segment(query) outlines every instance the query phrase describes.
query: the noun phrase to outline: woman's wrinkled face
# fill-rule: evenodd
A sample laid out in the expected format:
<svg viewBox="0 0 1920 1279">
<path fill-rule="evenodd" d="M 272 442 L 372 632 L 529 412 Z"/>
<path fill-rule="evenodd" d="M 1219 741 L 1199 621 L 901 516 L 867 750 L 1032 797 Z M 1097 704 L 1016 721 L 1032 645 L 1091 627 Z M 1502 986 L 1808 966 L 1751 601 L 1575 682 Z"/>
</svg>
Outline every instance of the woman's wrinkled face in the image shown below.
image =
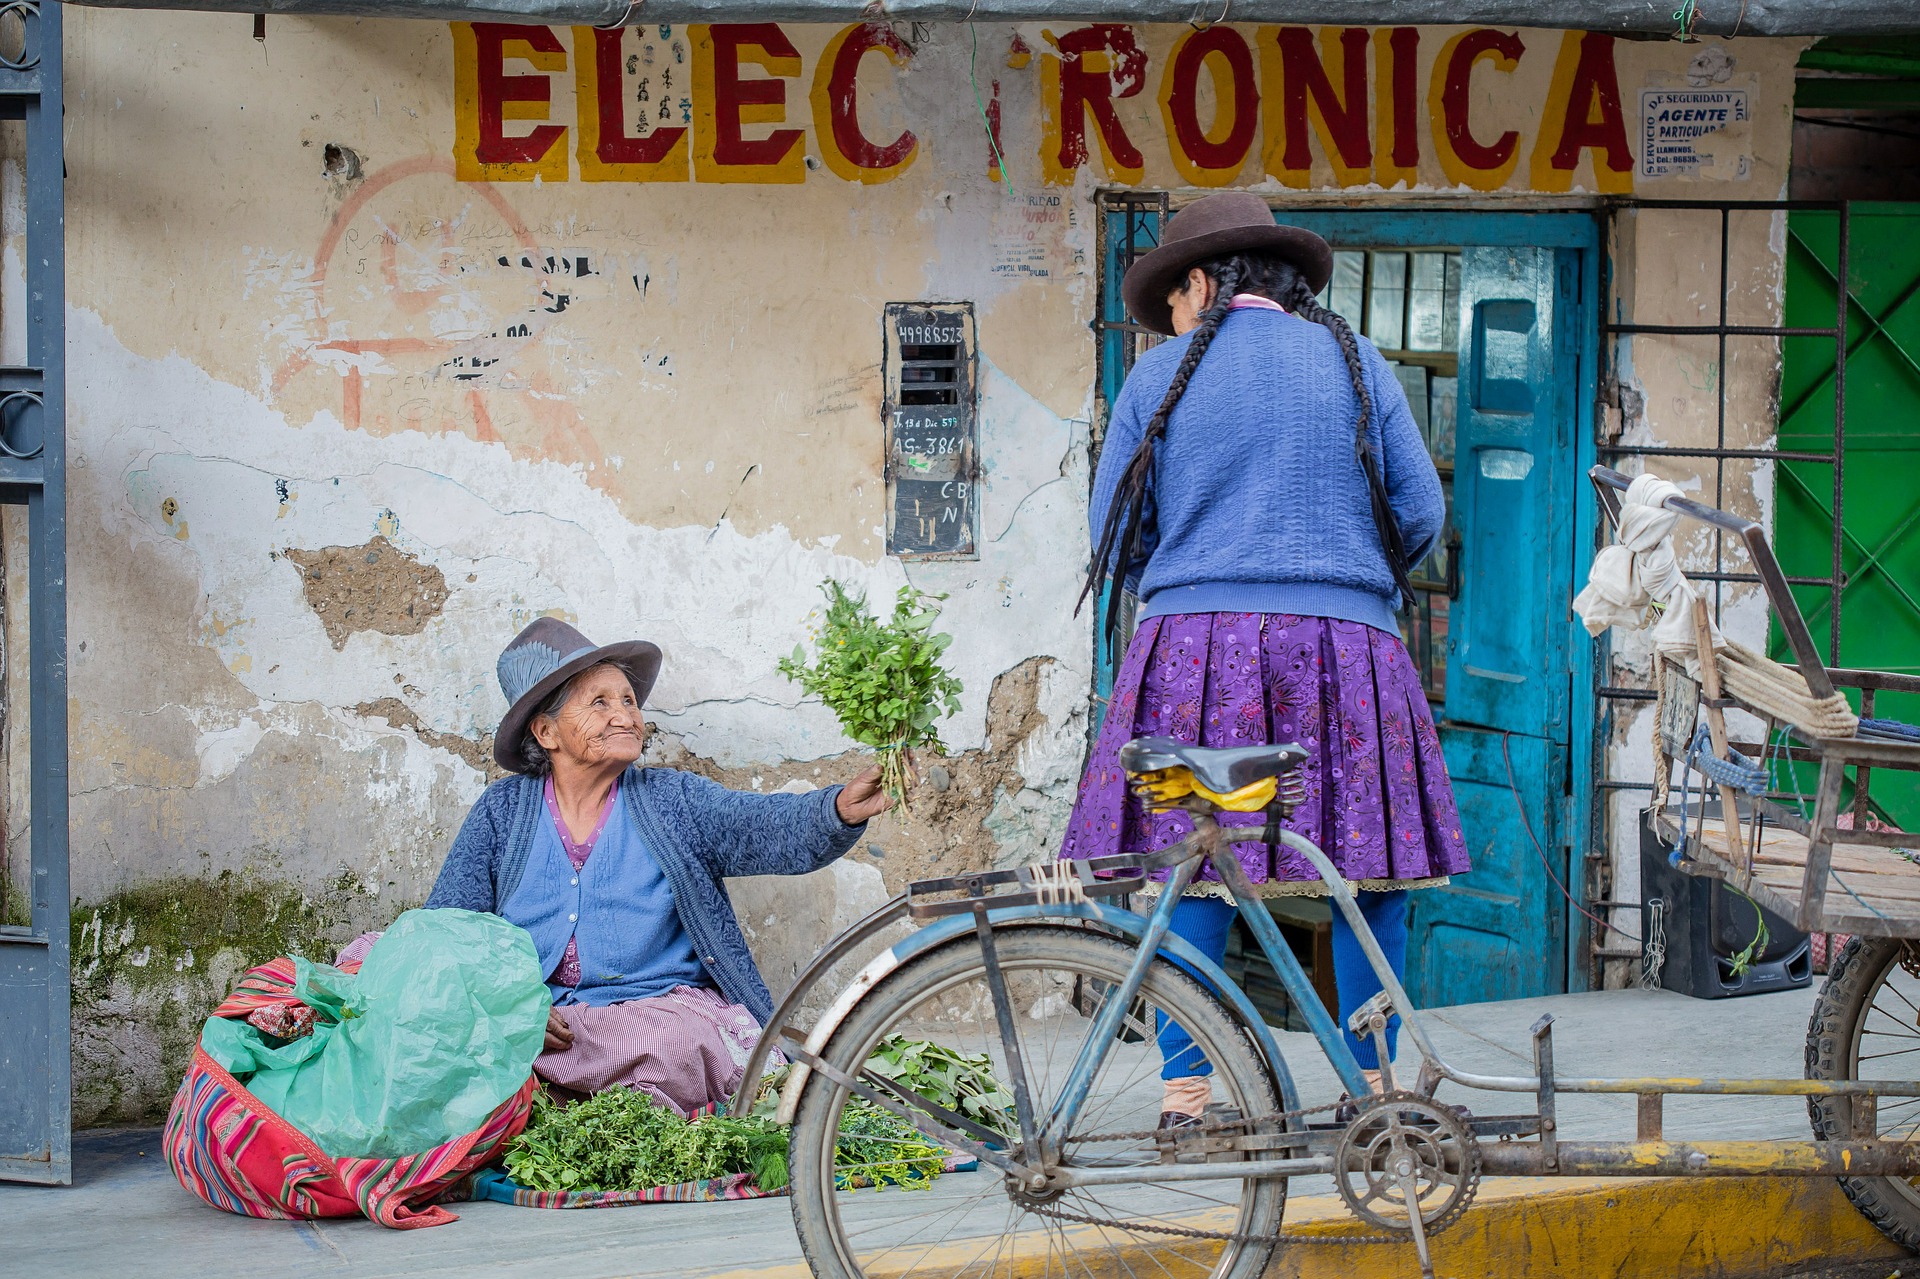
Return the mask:
<svg viewBox="0 0 1920 1279">
<path fill-rule="evenodd" d="M 1172 325 L 1176 336 L 1184 335 L 1199 326 L 1201 316 L 1212 302 L 1214 289 L 1212 282 L 1199 267 L 1193 267 L 1179 286 L 1169 291 L 1167 299 L 1172 312 Z"/>
<path fill-rule="evenodd" d="M 531 726 L 536 740 L 555 760 L 585 767 L 634 763 L 643 752 L 645 731 L 639 703 L 625 671 L 609 663 L 591 668 L 574 679 L 569 697 L 556 714 L 537 717 Z"/>
</svg>

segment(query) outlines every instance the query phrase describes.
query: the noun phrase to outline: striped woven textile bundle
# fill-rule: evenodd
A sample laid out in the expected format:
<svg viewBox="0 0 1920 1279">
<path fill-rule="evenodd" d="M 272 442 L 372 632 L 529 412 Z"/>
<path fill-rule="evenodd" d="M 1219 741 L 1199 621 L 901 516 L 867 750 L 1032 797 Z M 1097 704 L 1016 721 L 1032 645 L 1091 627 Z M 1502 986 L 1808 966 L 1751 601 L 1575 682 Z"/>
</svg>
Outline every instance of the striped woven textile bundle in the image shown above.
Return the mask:
<svg viewBox="0 0 1920 1279">
<path fill-rule="evenodd" d="M 260 1103 L 249 1091 L 198 1047 L 170 1110 L 162 1141 L 165 1158 L 183 1187 L 215 1208 L 241 1215 L 273 1219 L 360 1216 L 395 1229 L 427 1228 L 457 1219 L 438 1203 L 472 1173 L 486 1165 L 528 1122 L 536 1080 L 532 1076 L 475 1131 L 420 1153 L 393 1158 L 329 1157 L 298 1129 Z M 241 1018 L 260 1008 L 293 1001 L 294 962 L 282 957 L 248 971 L 214 1015 Z"/>
</svg>

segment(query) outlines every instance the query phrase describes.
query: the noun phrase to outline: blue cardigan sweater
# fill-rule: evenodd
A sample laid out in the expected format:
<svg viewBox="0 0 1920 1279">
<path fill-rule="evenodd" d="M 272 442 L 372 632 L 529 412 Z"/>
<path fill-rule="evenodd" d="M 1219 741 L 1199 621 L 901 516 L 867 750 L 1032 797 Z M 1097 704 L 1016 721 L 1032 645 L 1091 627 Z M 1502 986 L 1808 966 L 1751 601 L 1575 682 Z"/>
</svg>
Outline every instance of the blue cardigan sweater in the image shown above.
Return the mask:
<svg viewBox="0 0 1920 1279">
<path fill-rule="evenodd" d="M 635 829 L 657 859 L 672 891 L 675 908 L 706 971 L 720 991 L 764 1024 L 773 1012 L 772 998 L 752 959 L 722 880 L 729 876 L 806 873 L 832 863 L 852 848 L 866 828 L 841 823 L 835 805 L 840 786 L 798 795 L 736 792 L 688 772 L 635 766 L 622 775 L 621 792 Z M 541 821 L 550 821 L 540 779 L 518 774 L 492 783 L 469 812 L 425 905 L 429 908 L 458 908 L 497 914 L 520 886 Z"/>
<path fill-rule="evenodd" d="M 1291 613 L 1355 621 L 1395 633 L 1398 595 L 1371 513 L 1369 493 L 1352 445 L 1359 407 L 1337 342 L 1327 328 L 1280 311 L 1247 308 L 1230 311 L 1186 389 L 1156 450 L 1153 485 L 1144 512 L 1149 557 L 1135 587 L 1143 602 L 1140 616 L 1212 612 Z M 1368 434 L 1413 565 L 1429 552 L 1445 521 L 1445 502 L 1439 479 L 1397 379 L 1370 341 L 1358 337 L 1374 412 Z M 1141 355 L 1114 403 L 1097 471 L 1089 517 L 1096 546 L 1121 477 L 1191 340 L 1181 336 Z"/>
</svg>

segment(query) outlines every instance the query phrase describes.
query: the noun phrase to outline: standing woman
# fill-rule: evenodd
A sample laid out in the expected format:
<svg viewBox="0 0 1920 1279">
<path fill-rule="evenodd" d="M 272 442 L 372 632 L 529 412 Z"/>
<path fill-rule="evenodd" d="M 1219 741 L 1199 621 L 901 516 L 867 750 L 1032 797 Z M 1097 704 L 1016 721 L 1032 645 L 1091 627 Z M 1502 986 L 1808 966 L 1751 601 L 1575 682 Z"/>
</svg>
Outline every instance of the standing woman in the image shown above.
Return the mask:
<svg viewBox="0 0 1920 1279">
<path fill-rule="evenodd" d="M 1300 771 L 1307 797 L 1287 825 L 1322 848 L 1349 883 L 1397 974 L 1405 968 L 1407 889 L 1437 885 L 1470 866 L 1440 745 L 1417 671 L 1400 638 L 1395 613 L 1411 591 L 1409 571 L 1433 546 L 1446 516 L 1441 485 L 1398 381 L 1375 347 L 1315 300 L 1331 276 L 1332 250 L 1318 235 L 1276 223 L 1263 198 L 1237 191 L 1201 198 L 1174 218 L 1161 246 L 1132 265 L 1122 285 L 1129 312 L 1147 328 L 1175 337 L 1140 356 L 1113 406 L 1089 511 L 1095 551 L 1087 594 L 1109 576 L 1137 590 L 1141 620 L 1117 673 L 1103 728 L 1088 761 L 1060 856 L 1074 858 L 1161 850 L 1191 832 L 1186 813 L 1148 814 L 1128 792 L 1118 752 L 1133 737 L 1156 735 L 1214 748 L 1298 742 L 1310 755 Z M 1211 1067 L 1177 1023 L 1162 1018 L 1163 1128 L 1196 1123 L 1209 1099 Z M 1217 962 L 1223 959 L 1235 908 L 1210 866 L 1176 907 L 1171 928 Z M 1382 988 L 1337 909 L 1331 936 L 1343 1034 L 1377 1086 L 1375 1046 L 1344 1031 L 1348 1015 Z M 1286 847 L 1250 842 L 1230 846 L 1264 896 L 1325 893 L 1313 867 Z M 1226 814 L 1222 825 L 1260 825 L 1264 814 Z"/>
</svg>

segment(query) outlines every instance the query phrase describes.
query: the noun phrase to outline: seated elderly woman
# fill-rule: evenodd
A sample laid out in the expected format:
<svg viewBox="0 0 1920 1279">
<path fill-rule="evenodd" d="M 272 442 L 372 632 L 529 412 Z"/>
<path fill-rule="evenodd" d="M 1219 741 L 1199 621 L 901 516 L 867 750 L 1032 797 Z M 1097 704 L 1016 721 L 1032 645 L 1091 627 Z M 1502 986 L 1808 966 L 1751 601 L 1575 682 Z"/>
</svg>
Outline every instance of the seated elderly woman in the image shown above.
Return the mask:
<svg viewBox="0 0 1920 1279">
<path fill-rule="evenodd" d="M 496 669 L 510 707 L 495 736 L 494 758 L 514 775 L 491 784 L 472 808 L 442 868 L 426 906 L 491 912 L 527 930 L 534 942 L 553 1000 L 544 1050 L 533 1068 L 550 1085 L 584 1095 L 618 1084 L 638 1087 L 682 1114 L 726 1098 L 739 1083 L 748 1053 L 772 1010 L 771 996 L 749 953 L 723 882 L 725 876 L 802 874 L 832 863 L 856 844 L 867 820 L 889 807 L 875 768 L 850 783 L 801 794 L 738 793 L 685 771 L 637 766 L 644 744 L 643 705 L 660 667 L 661 650 L 642 640 L 597 647 L 565 622 L 541 617 L 508 644 Z"/>
</svg>

